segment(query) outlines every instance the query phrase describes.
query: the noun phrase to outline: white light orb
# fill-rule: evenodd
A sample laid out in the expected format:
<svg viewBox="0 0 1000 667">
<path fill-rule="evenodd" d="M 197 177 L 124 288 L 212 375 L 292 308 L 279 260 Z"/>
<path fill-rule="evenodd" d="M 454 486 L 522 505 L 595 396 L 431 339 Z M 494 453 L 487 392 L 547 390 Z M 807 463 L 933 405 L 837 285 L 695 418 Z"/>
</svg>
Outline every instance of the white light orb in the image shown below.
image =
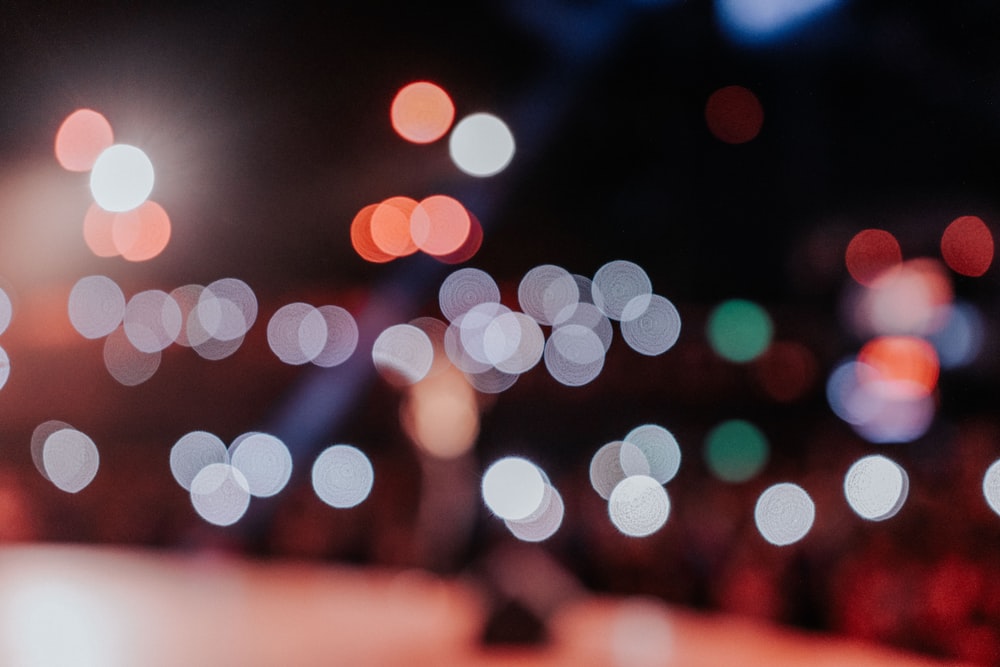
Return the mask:
<svg viewBox="0 0 1000 667">
<path fill-rule="evenodd" d="M 505 457 L 494 462 L 485 472 L 482 482 L 482 496 L 485 503 L 494 514 L 503 519 L 514 521 L 524 520 L 539 508 L 544 499 L 547 484 L 541 472 L 535 464 L 521 457 Z"/>
<path fill-rule="evenodd" d="M 507 125 L 496 116 L 486 113 L 475 113 L 466 117 L 457 124 L 450 135 L 449 144 L 449 153 L 456 166 L 465 173 L 477 177 L 485 177 L 492 176 L 504 170 L 513 158 L 515 147 L 513 135 Z"/>
<path fill-rule="evenodd" d="M 91 171 L 90 188 L 95 202 L 103 209 L 113 212 L 125 212 L 136 208 L 145 202 L 151 193 L 154 185 L 154 172 L 152 163 L 143 151 L 137 147 L 125 144 L 115 144 L 103 151 L 98 157 Z"/>
</svg>

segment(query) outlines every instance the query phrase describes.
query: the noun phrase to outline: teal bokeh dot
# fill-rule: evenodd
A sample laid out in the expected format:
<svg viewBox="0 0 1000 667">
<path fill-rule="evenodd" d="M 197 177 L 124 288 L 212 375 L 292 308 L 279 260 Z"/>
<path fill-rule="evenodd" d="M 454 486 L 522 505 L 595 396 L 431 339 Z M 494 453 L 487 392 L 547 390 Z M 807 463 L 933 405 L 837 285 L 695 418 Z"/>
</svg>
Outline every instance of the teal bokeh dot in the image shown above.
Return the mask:
<svg viewBox="0 0 1000 667">
<path fill-rule="evenodd" d="M 733 362 L 748 362 L 761 355 L 770 345 L 773 334 L 773 325 L 770 317 L 764 309 L 756 303 L 742 299 L 733 299 L 724 302 L 715 308 L 709 316 L 707 332 L 709 342 L 714 351 L 722 357 Z"/>
<path fill-rule="evenodd" d="M 759 473 L 766 463 L 769 455 L 769 446 L 766 436 L 756 426 L 744 420 L 735 419 L 720 423 L 709 432 L 705 444 L 705 460 L 712 474 L 727 482 L 742 482 L 750 479 Z"/>
</svg>

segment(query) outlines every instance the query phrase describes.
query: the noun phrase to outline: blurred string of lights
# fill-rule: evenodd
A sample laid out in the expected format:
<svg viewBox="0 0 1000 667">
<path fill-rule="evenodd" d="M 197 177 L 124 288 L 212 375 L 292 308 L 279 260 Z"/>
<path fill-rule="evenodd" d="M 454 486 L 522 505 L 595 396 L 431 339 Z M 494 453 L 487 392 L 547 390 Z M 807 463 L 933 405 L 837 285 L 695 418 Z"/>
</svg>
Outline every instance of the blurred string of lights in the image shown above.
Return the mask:
<svg viewBox="0 0 1000 667">
<path fill-rule="evenodd" d="M 654 293 L 647 273 L 634 262 L 615 259 L 589 278 L 548 263 L 529 270 L 518 285 L 518 311 L 503 304 L 497 282 L 482 269 L 462 267 L 444 278 L 437 295 L 443 319 L 428 317 L 381 327 L 371 343 L 372 365 L 386 380 L 406 391 L 399 417 L 413 443 L 435 457 L 452 458 L 470 450 L 479 431 L 475 393 L 500 394 L 540 363 L 557 382 L 575 388 L 599 378 L 618 323 L 621 337 L 636 353 L 652 357 L 670 351 L 680 336 L 681 316 L 669 298 Z M 845 250 L 845 268 L 856 284 L 845 296 L 844 311 L 854 332 L 867 339 L 856 355 L 836 365 L 826 384 L 832 411 L 871 443 L 911 442 L 925 434 L 934 418 L 940 372 L 972 361 L 983 338 L 982 319 L 973 305 L 956 302 L 948 270 L 965 277 L 982 277 L 993 263 L 993 236 L 983 219 L 966 214 L 949 223 L 941 236 L 941 257 L 904 260 L 899 241 L 884 229 L 865 229 L 853 237 Z M 232 356 L 257 319 L 257 298 L 247 284 L 236 278 L 137 293 L 128 298 L 106 275 L 79 279 L 69 295 L 68 310 L 73 328 L 86 339 L 104 339 L 104 360 L 110 374 L 124 386 L 142 384 L 158 370 L 161 351 L 174 344 L 189 347 L 208 361 Z M 89 173 L 93 203 L 83 217 L 83 239 L 95 256 L 139 262 L 156 258 L 171 241 L 170 218 L 150 196 L 155 183 L 153 164 L 139 147 L 115 143 L 111 125 L 99 112 L 82 108 L 67 117 L 55 135 L 55 156 L 66 170 Z M 222 527 L 238 522 L 248 510 L 251 498 L 277 495 L 291 479 L 294 456 L 286 443 L 270 433 L 245 433 L 227 447 L 213 434 L 196 431 L 183 436 L 171 449 L 170 469 L 202 519 Z M 420 252 L 445 265 L 472 260 L 485 238 L 482 223 L 458 198 L 438 193 L 419 200 L 397 195 L 363 207 L 350 224 L 350 243 L 360 258 L 379 265 Z M 591 485 L 608 504 L 609 520 L 625 535 L 642 538 L 663 528 L 672 506 L 665 487 L 680 468 L 681 449 L 670 431 L 648 423 L 597 450 L 590 463 Z M 468 114 L 455 124 L 456 104 L 441 86 L 420 80 L 400 88 L 389 107 L 391 127 L 404 140 L 423 145 L 448 137 L 448 153 L 457 170 L 476 179 L 501 174 L 515 157 L 514 133 L 502 118 L 486 111 Z M 543 470 L 526 458 L 511 456 L 493 462 L 482 476 L 482 500 L 517 539 L 543 541 L 558 531 L 566 511 L 562 498 Z M 267 324 L 268 347 L 282 363 L 330 368 L 349 362 L 363 337 L 354 316 L 341 306 L 294 302 L 278 308 Z M 712 309 L 705 331 L 709 346 L 722 359 L 739 365 L 766 359 L 777 351 L 806 368 L 812 358 L 792 343 L 774 340 L 774 323 L 763 306 L 735 297 Z M 51 420 L 40 425 L 32 435 L 31 455 L 40 473 L 62 491 L 78 493 L 96 477 L 100 458 L 94 441 L 67 423 Z M 864 520 L 881 521 L 895 517 L 907 499 L 910 479 L 899 463 L 873 454 L 856 461 L 844 477 L 846 503 Z M 768 464 L 768 437 L 750 421 L 731 418 L 713 427 L 704 443 L 705 463 L 720 482 L 739 484 L 753 478 Z M 315 494 L 331 507 L 348 508 L 365 501 L 374 483 L 374 470 L 366 454 L 354 446 L 338 443 L 318 453 L 311 469 Z M 754 511 L 755 526 L 766 541 L 780 547 L 802 540 L 814 524 L 816 509 L 806 489 L 784 481 L 761 492 Z M 721 142 L 741 145 L 759 136 L 765 118 L 759 98 L 748 88 L 732 84 L 712 92 L 703 108 L 707 130 Z M 836 2 L 773 3 L 768 13 L 752 13 L 750 3 L 719 2 L 721 20 L 744 34 L 777 34 Z M 984 473 L 983 494 L 989 506 L 1000 514 L 999 462 Z M 0 334 L 12 318 L 10 299 L 0 291 Z M 10 366 L 4 352 L 1 387 Z"/>
</svg>

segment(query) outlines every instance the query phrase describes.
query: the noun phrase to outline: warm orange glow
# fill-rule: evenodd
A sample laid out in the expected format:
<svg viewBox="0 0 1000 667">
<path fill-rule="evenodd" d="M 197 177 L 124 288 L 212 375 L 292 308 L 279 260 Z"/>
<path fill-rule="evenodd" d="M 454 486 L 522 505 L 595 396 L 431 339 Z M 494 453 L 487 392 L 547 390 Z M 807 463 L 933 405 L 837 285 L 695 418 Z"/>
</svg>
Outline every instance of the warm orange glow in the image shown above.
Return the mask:
<svg viewBox="0 0 1000 667">
<path fill-rule="evenodd" d="M 470 235 L 471 223 L 469 214 L 463 205 L 453 198 L 443 195 L 435 195 L 423 199 L 414 210 L 410 217 L 412 238 L 419 249 L 434 256 L 451 254 L 461 248 Z"/>
<path fill-rule="evenodd" d="M 886 271 L 901 264 L 902 260 L 902 253 L 898 242 L 894 235 L 887 231 L 878 229 L 865 229 L 854 236 L 848 245 L 845 255 L 846 266 L 851 276 L 859 283 L 866 286 L 871 286 L 878 277 Z"/>
<path fill-rule="evenodd" d="M 982 276 L 989 268 L 994 257 L 994 241 L 990 230 L 981 218 L 974 216 L 962 216 L 951 222 L 944 232 L 941 241 L 941 250 L 944 261 L 951 269 L 960 274 L 972 277 Z"/>
<path fill-rule="evenodd" d="M 449 95 L 440 87 L 430 82 L 422 81 L 404 86 L 396 95 L 391 105 L 390 114 L 392 126 L 401 137 L 414 143 L 422 144 L 429 143 L 441 138 L 451 127 L 455 114 L 455 107 Z"/>
<path fill-rule="evenodd" d="M 459 370 L 450 365 L 445 371 L 427 378 L 411 387 L 407 397 L 401 406 L 401 423 L 408 436 L 419 448 L 435 457 L 444 458 L 454 458 L 468 452 L 474 444 L 479 432 L 479 417 L 476 393 Z"/>
<path fill-rule="evenodd" d="M 375 243 L 372 237 L 371 226 L 372 215 L 379 205 L 373 204 L 363 207 L 354 218 L 350 227 L 351 243 L 355 250 L 362 259 L 374 263 L 386 263 L 396 258 L 392 255 L 383 252 Z"/>
<path fill-rule="evenodd" d="M 716 90 L 708 99 L 705 110 L 705 116 L 709 131 L 721 141 L 732 144 L 741 144 L 754 139 L 760 131 L 763 121 L 763 109 L 756 95 L 745 87 L 733 85 Z"/>
<path fill-rule="evenodd" d="M 931 393 L 936 387 L 940 370 L 938 357 L 932 345 L 924 339 L 911 336 L 882 336 L 869 341 L 858 354 L 858 361 L 866 365 L 875 371 L 873 379 L 866 376 L 865 381 L 879 381 L 885 389 L 895 395 L 910 396 L 924 396 Z"/>
<path fill-rule="evenodd" d="M 89 207 L 84 219 L 83 228 L 84 239 L 89 249 L 98 257 L 114 257 L 120 254 L 113 240 L 112 230 L 117 214 L 105 210 L 95 203 Z"/>
<path fill-rule="evenodd" d="M 418 249 L 412 238 L 410 228 L 410 218 L 417 205 L 416 201 L 408 197 L 397 196 L 386 199 L 376 207 L 371 217 L 371 236 L 378 249 L 394 257 L 402 257 L 415 253 Z"/>
<path fill-rule="evenodd" d="M 90 170 L 100 153 L 113 144 L 113 132 L 110 124 L 102 114 L 89 109 L 79 109 L 70 114 L 62 123 L 56 134 L 54 150 L 57 161 L 67 170 L 81 172 Z"/>
<path fill-rule="evenodd" d="M 149 260 L 157 256 L 166 248 L 171 236 L 171 225 L 169 217 L 164 209 L 154 201 L 148 199 L 139 208 L 116 215 L 112 229 L 112 240 L 118 251 L 126 260 L 136 262 Z"/>
<path fill-rule="evenodd" d="M 446 255 L 440 255 L 434 257 L 445 264 L 457 264 L 465 262 L 473 258 L 479 250 L 482 244 L 484 237 L 482 225 L 473 213 L 468 212 L 470 223 L 469 233 L 464 243 L 455 251 Z"/>
</svg>

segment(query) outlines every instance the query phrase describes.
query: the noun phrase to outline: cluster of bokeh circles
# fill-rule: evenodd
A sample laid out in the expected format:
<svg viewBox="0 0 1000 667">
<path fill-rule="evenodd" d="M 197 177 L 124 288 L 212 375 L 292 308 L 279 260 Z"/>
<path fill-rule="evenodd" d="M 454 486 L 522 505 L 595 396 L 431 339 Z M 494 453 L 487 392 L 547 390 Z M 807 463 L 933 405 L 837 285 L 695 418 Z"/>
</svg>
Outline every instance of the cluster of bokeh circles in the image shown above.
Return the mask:
<svg viewBox="0 0 1000 667">
<path fill-rule="evenodd" d="M 152 163 L 143 150 L 130 144 L 114 143 L 114 134 L 111 125 L 103 115 L 91 109 L 77 109 L 65 119 L 56 134 L 54 151 L 59 164 L 69 171 L 90 173 L 90 190 L 94 200 L 84 217 L 83 236 L 90 250 L 99 257 L 120 256 L 129 261 L 137 262 L 153 259 L 165 249 L 171 237 L 171 221 L 163 207 L 149 198 L 154 186 L 155 175 Z"/>
<path fill-rule="evenodd" d="M 619 321 L 621 336 L 634 351 L 651 356 L 664 353 L 676 343 L 682 326 L 678 311 L 667 298 L 653 293 L 650 278 L 639 265 L 623 260 L 616 260 L 603 265 L 590 279 L 549 263 L 529 270 L 519 283 L 517 296 L 519 312 L 501 303 L 501 290 L 491 274 L 473 267 L 460 268 L 446 277 L 439 288 L 438 303 L 447 323 L 438 321 L 439 326 L 400 324 L 387 328 L 376 339 L 372 353 L 375 365 L 383 375 L 403 385 L 419 382 L 431 369 L 436 350 L 443 350 L 451 364 L 463 372 L 475 388 L 484 393 L 499 393 L 511 387 L 520 376 L 542 362 L 552 377 L 565 386 L 582 386 L 599 377 L 614 336 L 612 320 Z M 547 338 L 542 326 L 550 328 Z"/>
<path fill-rule="evenodd" d="M 214 434 L 204 431 L 193 431 L 181 437 L 173 446 L 170 453 L 170 469 L 177 483 L 190 494 L 191 505 L 206 522 L 221 526 L 233 525 L 247 512 L 252 497 L 263 498 L 274 496 L 283 490 L 291 477 L 293 462 L 287 446 L 278 438 L 267 433 L 251 432 L 240 435 L 228 447 Z M 326 448 L 314 461 L 312 469 L 312 487 L 322 501 L 335 508 L 348 508 L 358 505 L 368 497 L 374 482 L 374 471 L 368 458 L 359 448 L 339 443 Z"/>
</svg>

